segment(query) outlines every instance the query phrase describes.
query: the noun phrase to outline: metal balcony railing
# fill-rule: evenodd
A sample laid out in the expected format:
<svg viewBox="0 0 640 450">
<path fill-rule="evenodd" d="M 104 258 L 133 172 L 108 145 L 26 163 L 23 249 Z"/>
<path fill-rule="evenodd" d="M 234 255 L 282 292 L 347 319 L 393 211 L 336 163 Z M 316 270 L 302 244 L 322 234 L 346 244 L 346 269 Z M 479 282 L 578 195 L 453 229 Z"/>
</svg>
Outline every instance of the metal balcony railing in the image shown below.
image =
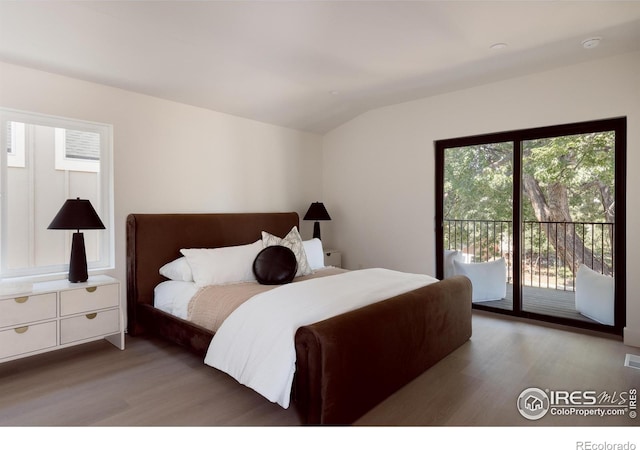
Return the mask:
<svg viewBox="0 0 640 450">
<path fill-rule="evenodd" d="M 521 256 L 521 268 L 522 284 L 529 286 L 575 291 L 575 273 L 581 262 L 601 273 L 614 276 L 614 223 L 580 222 L 548 222 L 526 221 L 522 223 Z M 444 248 L 461 251 L 465 256 L 466 262 L 484 262 L 504 258 L 507 264 L 508 282 L 512 283 L 513 265 L 515 261 L 513 251 L 513 224 L 509 221 L 489 220 L 445 219 L 443 224 Z"/>
</svg>

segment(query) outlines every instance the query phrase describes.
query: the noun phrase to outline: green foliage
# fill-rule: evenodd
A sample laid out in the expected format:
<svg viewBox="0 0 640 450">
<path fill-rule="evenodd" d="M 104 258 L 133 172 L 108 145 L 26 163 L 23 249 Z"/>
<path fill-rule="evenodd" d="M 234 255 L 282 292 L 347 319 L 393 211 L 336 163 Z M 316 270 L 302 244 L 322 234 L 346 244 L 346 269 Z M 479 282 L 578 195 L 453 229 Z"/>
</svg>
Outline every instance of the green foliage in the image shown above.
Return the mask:
<svg viewBox="0 0 640 450">
<path fill-rule="evenodd" d="M 447 149 L 445 158 L 444 217 L 456 219 L 497 220 L 511 220 L 512 212 L 512 179 L 513 175 L 512 162 L 512 143 L 496 143 L 487 145 Z"/>
<path fill-rule="evenodd" d="M 551 184 L 560 184 L 566 187 L 570 214 L 574 221 L 595 222 L 608 222 L 604 211 L 612 206 L 604 202 L 600 189 L 604 186 L 608 187 L 612 199 L 614 194 L 614 132 L 593 133 L 527 141 L 523 143 L 523 172 L 531 175 L 537 180 L 545 195 L 547 202 L 552 201 L 548 189 Z M 527 217 L 534 211 L 526 211 Z"/>
<path fill-rule="evenodd" d="M 603 186 L 608 188 L 612 199 L 614 194 L 614 132 L 608 132 L 567 136 L 527 141 L 523 143 L 523 173 L 530 174 L 537 180 L 548 202 L 554 200 L 549 197 L 549 186 L 560 183 L 566 188 L 570 213 L 573 221 L 606 222 L 605 209 L 614 207 L 603 200 L 601 190 Z M 513 160 L 513 146 L 511 142 L 489 144 L 447 149 L 445 156 L 444 217 L 452 219 L 512 220 Z M 524 201 L 522 214 L 524 220 L 536 220 L 531 203 Z"/>
</svg>

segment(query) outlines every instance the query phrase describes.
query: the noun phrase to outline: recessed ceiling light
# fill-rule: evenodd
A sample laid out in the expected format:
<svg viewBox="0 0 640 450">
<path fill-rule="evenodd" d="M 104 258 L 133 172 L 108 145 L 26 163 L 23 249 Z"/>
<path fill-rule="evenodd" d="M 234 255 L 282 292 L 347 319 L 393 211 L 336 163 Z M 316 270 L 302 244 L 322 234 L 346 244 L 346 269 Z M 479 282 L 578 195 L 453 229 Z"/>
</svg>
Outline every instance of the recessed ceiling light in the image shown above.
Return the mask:
<svg viewBox="0 0 640 450">
<path fill-rule="evenodd" d="M 583 48 L 587 49 L 591 49 L 596 47 L 599 45 L 602 38 L 600 37 L 592 37 L 584 40 L 583 40 L 581 44 L 582 44 Z"/>
<path fill-rule="evenodd" d="M 503 49 L 507 47 L 507 44 L 505 43 L 495 43 L 490 46 L 490 49 L 496 50 Z"/>
</svg>

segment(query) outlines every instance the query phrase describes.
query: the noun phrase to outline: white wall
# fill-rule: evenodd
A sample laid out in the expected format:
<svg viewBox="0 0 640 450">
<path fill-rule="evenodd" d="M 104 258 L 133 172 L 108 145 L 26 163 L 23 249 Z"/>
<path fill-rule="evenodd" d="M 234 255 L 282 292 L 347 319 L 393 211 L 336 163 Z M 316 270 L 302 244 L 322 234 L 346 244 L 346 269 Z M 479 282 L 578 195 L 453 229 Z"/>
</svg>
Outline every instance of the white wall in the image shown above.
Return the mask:
<svg viewBox="0 0 640 450">
<path fill-rule="evenodd" d="M 351 268 L 379 266 L 408 271 L 435 274 L 435 254 L 434 141 L 448 138 L 622 116 L 627 116 L 628 139 L 627 154 L 628 177 L 627 184 L 627 325 L 624 342 L 640 347 L 640 256 L 640 179 L 633 170 L 640 165 L 640 52 L 602 60 L 573 66 L 369 111 L 327 134 L 323 144 L 323 198 L 334 219 L 326 237 L 334 248 L 341 249 L 345 266 Z"/>
<path fill-rule="evenodd" d="M 125 274 L 125 221 L 128 213 L 157 212 L 238 212 L 297 211 L 302 218 L 310 203 L 321 197 L 321 136 L 266 124 L 216 112 L 9 64 L 0 63 L 0 106 L 39 113 L 111 124 L 114 130 L 115 242 L 115 269 L 112 274 L 122 281 L 124 296 Z M 311 236 L 312 224 L 301 221 L 301 233 L 305 239 Z"/>
</svg>

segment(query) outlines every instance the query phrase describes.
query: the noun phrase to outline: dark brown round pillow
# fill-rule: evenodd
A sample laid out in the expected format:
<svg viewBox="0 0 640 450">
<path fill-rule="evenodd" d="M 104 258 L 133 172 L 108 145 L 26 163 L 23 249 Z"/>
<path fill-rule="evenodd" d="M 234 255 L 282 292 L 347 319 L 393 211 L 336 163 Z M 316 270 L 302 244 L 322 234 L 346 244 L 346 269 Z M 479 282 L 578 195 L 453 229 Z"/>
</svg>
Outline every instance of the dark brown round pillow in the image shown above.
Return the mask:
<svg viewBox="0 0 640 450">
<path fill-rule="evenodd" d="M 278 245 L 266 247 L 258 253 L 253 263 L 253 272 L 258 282 L 265 285 L 276 285 L 290 283 L 295 277 L 297 270 L 297 261 L 294 253 L 291 249 Z"/>
</svg>

